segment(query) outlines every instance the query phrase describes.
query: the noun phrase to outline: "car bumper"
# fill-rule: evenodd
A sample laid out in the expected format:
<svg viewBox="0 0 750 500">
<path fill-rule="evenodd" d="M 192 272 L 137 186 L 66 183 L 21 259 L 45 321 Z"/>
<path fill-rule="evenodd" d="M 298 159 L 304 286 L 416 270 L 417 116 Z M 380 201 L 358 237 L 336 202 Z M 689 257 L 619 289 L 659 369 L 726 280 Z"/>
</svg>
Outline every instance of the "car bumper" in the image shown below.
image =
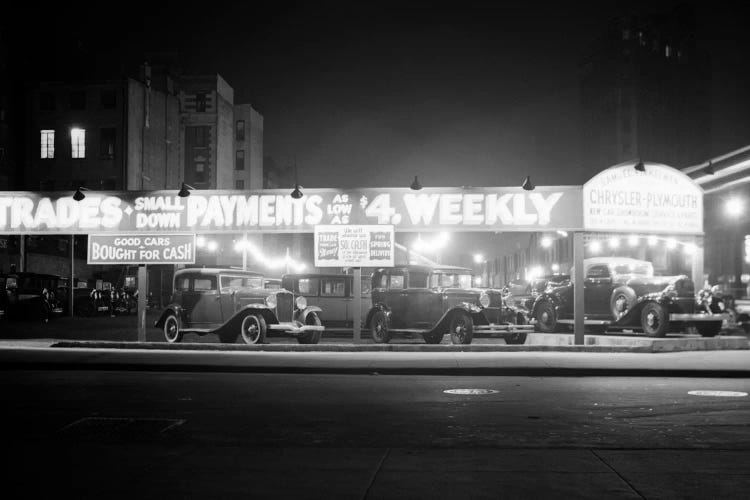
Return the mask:
<svg viewBox="0 0 750 500">
<path fill-rule="evenodd" d="M 490 324 L 488 325 L 474 325 L 473 329 L 475 333 L 489 334 L 500 333 L 534 332 L 534 325 L 498 324 Z"/>
<path fill-rule="evenodd" d="M 63 308 L 61 307 L 56 307 L 51 310 L 52 314 L 58 315 L 62 315 L 64 312 Z"/>
<path fill-rule="evenodd" d="M 277 331 L 281 331 L 289 333 L 296 334 L 303 333 L 311 331 L 324 331 L 326 327 L 315 325 L 298 325 L 286 323 L 281 323 L 279 324 L 272 324 L 267 326 L 269 330 Z"/>
<path fill-rule="evenodd" d="M 710 322 L 719 322 L 731 319 L 728 313 L 713 314 L 691 313 L 670 313 L 669 316 L 670 321 Z"/>
</svg>

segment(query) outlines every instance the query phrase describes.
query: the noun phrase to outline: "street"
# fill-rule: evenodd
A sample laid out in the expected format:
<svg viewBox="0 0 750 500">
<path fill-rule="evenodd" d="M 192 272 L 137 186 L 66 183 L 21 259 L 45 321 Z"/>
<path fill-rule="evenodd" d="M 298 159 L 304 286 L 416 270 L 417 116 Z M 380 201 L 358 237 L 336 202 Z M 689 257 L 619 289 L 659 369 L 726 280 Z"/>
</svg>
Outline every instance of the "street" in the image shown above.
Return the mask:
<svg viewBox="0 0 750 500">
<path fill-rule="evenodd" d="M 0 383 L 4 402 L 3 429 L 10 429 L 7 456 L 13 459 L 5 471 L 19 498 L 53 494 L 78 498 L 224 498 L 237 496 L 267 498 L 507 498 L 556 497 L 591 498 L 743 498 L 750 483 L 750 401 L 746 397 L 688 395 L 692 390 L 749 392 L 749 379 L 612 377 L 525 377 L 269 374 L 112 371 L 5 370 Z M 449 394 L 450 389 L 488 389 L 489 394 Z"/>
</svg>

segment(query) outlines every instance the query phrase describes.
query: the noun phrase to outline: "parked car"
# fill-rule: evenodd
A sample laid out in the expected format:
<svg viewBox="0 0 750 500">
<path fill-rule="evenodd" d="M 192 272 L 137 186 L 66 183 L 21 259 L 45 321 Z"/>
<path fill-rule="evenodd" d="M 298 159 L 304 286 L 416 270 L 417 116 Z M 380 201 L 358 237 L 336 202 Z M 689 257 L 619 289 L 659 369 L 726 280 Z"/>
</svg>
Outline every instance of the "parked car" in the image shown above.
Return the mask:
<svg viewBox="0 0 750 500">
<path fill-rule="evenodd" d="M 526 319 L 522 312 L 506 303 L 501 290 L 476 288 L 472 287 L 473 275 L 469 269 L 451 266 L 425 266 L 410 265 L 398 267 L 377 269 L 372 275 L 372 306 L 365 321 L 375 343 L 388 343 L 394 334 L 409 333 L 420 333 L 427 343 L 436 344 L 441 342 L 445 334 L 449 333 L 454 344 L 469 344 L 475 335 L 501 336 L 509 343 L 523 343 L 527 332 L 533 330 L 533 326 L 525 325 Z"/>
<path fill-rule="evenodd" d="M 55 293 L 62 277 L 56 275 L 28 272 L 0 274 L 0 307 L 8 319 L 40 319 L 44 321 L 63 315 L 63 308 L 61 302 Z"/>
<path fill-rule="evenodd" d="M 94 315 L 96 306 L 91 295 L 92 290 L 86 287 L 76 287 L 74 290 L 74 315 L 81 317 L 88 317 Z M 56 294 L 63 308 L 63 315 L 69 316 L 69 308 L 68 281 L 66 278 L 57 288 Z"/>
<path fill-rule="evenodd" d="M 269 289 L 278 289 L 282 288 L 282 280 L 279 278 L 264 278 L 263 285 L 264 288 Z"/>
<path fill-rule="evenodd" d="M 506 288 L 508 296 L 507 300 L 514 304 L 518 307 L 522 307 L 529 311 L 533 308 L 533 305 L 537 297 L 548 288 L 558 286 L 567 282 L 571 279 L 569 274 L 555 273 L 541 276 L 530 280 L 515 280 L 510 282 Z"/>
<path fill-rule="evenodd" d="M 321 308 L 320 318 L 324 326 L 328 329 L 346 329 L 351 330 L 353 326 L 353 291 L 354 277 L 350 274 L 330 274 L 301 273 L 282 275 L 281 282 L 282 287 L 306 298 L 308 304 L 317 306 Z M 370 276 L 363 276 L 361 280 L 361 294 L 360 325 L 364 324 L 371 306 Z"/>
<path fill-rule="evenodd" d="M 263 287 L 263 275 L 255 272 L 218 268 L 186 268 L 175 271 L 171 301 L 154 324 L 155 327 L 163 329 L 166 341 L 172 343 L 181 341 L 185 333 L 206 334 L 217 334 L 221 342 L 234 343 L 239 337 L 247 344 L 262 344 L 271 332 L 293 336 L 302 344 L 318 344 L 324 329 L 319 319 L 320 307 L 308 306 L 305 298 L 283 289 L 267 289 Z"/>
<path fill-rule="evenodd" d="M 693 281 L 685 275 L 669 276 L 655 276 L 653 264 L 648 261 L 622 257 L 601 257 L 584 259 L 584 308 L 587 326 L 596 333 L 602 333 L 609 329 L 640 329 L 648 336 L 662 337 L 669 331 L 682 331 L 693 325 L 702 336 L 712 337 L 719 333 L 725 318 L 723 301 L 713 299 L 709 289 L 696 294 Z M 533 306 L 532 315 L 536 328 L 542 332 L 556 332 L 573 323 L 573 281 L 548 289 L 537 297 Z"/>
</svg>

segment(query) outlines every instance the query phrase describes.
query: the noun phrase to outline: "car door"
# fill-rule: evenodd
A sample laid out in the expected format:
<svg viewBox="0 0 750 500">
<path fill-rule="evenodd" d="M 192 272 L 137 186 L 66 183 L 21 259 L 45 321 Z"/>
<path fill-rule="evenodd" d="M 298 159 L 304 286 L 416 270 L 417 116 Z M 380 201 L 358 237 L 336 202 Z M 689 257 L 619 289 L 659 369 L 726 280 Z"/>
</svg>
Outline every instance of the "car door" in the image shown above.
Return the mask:
<svg viewBox="0 0 750 500">
<path fill-rule="evenodd" d="M 391 311 L 390 319 L 392 328 L 406 328 L 409 320 L 408 315 L 407 293 L 405 287 L 405 275 L 404 271 L 400 270 L 387 275 L 387 287 L 383 293 L 383 299 Z"/>
<path fill-rule="evenodd" d="M 200 275 L 194 275 L 191 279 L 191 286 L 189 291 L 183 293 L 183 306 L 186 311 L 186 316 L 189 328 L 204 329 L 209 329 L 219 327 L 222 323 L 222 316 L 217 276 L 202 274 Z"/>
<path fill-rule="evenodd" d="M 411 270 L 408 276 L 408 288 L 406 292 L 405 300 L 407 328 L 431 329 L 435 320 L 431 317 L 434 304 L 434 299 L 437 295 L 432 292 L 428 287 L 428 273 L 423 271 L 417 271 Z"/>
<path fill-rule="evenodd" d="M 609 304 L 612 287 L 612 278 L 608 264 L 596 264 L 590 266 L 586 271 L 584 282 L 584 298 L 585 302 L 584 309 L 585 313 L 590 319 L 603 317 L 608 318 L 611 316 Z"/>
<path fill-rule="evenodd" d="M 320 277 L 319 300 L 319 306 L 322 310 L 322 316 L 326 324 L 332 327 L 342 327 L 351 325 L 352 296 L 347 281 L 351 281 L 351 276 L 340 276 Z"/>
</svg>

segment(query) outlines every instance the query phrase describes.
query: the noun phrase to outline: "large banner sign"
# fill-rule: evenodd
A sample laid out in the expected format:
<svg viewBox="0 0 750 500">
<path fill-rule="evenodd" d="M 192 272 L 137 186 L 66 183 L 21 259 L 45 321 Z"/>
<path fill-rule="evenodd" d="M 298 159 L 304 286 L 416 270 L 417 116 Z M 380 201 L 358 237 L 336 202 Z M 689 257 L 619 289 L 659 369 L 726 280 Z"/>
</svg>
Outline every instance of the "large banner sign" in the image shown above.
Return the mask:
<svg viewBox="0 0 750 500">
<path fill-rule="evenodd" d="M 581 229 L 583 225 L 581 210 L 582 191 L 580 186 L 540 187 L 531 192 L 517 188 L 426 188 L 417 192 L 406 188 L 378 188 L 351 190 L 305 189 L 302 199 L 292 199 L 289 190 L 240 191 L 236 190 L 193 190 L 188 197 L 180 198 L 175 191 L 137 191 L 105 192 L 87 191 L 84 200 L 74 201 L 71 192 L 40 193 L 30 192 L 0 192 L 0 234 L 60 234 L 177 232 L 206 233 L 222 233 L 240 231 L 287 232 L 313 232 L 316 225 L 393 225 L 396 231 L 536 231 L 548 229 Z"/>
<path fill-rule="evenodd" d="M 703 193 L 700 187 L 685 174 L 673 168 L 661 164 L 646 163 L 644 172 L 635 170 L 633 164 L 612 167 L 601 172 L 583 186 L 583 212 L 585 229 L 591 231 L 633 231 L 659 233 L 703 234 Z"/>
<path fill-rule="evenodd" d="M 393 267 L 395 259 L 394 230 L 392 225 L 349 226 L 333 225 L 316 226 L 314 232 L 315 267 Z"/>
</svg>

